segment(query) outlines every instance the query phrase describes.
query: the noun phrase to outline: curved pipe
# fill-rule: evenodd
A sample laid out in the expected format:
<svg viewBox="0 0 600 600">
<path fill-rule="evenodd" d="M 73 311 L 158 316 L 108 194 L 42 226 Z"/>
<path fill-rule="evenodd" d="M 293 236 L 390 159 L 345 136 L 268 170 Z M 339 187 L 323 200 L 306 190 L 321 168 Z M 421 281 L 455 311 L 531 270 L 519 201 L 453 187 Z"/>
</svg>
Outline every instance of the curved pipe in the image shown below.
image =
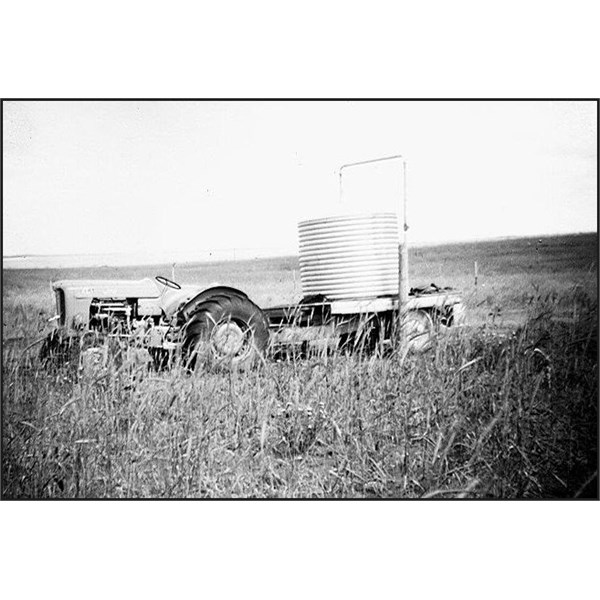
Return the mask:
<svg viewBox="0 0 600 600">
<path fill-rule="evenodd" d="M 342 179 L 342 172 L 345 168 L 363 165 L 379 162 L 398 159 L 403 159 L 402 155 L 392 155 L 390 156 L 384 157 L 362 161 L 355 162 L 342 165 L 339 170 L 339 183 L 340 197 L 340 201 L 342 201 L 343 194 Z"/>
</svg>

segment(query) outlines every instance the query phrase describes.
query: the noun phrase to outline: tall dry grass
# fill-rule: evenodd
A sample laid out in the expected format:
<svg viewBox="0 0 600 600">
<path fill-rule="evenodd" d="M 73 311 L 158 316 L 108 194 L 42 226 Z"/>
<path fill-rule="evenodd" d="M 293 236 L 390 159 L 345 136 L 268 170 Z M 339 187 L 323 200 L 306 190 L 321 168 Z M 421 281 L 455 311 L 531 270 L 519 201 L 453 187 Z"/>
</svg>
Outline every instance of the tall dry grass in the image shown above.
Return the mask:
<svg viewBox="0 0 600 600">
<path fill-rule="evenodd" d="M 79 377 L 76 363 L 57 370 L 43 369 L 35 357 L 38 347 L 26 348 L 41 336 L 54 310 L 50 281 L 62 278 L 133 278 L 169 272 L 169 268 L 148 267 L 15 271 L 3 272 L 2 491 L 5 498 L 140 497 L 411 497 L 529 498 L 597 495 L 597 234 L 587 235 L 472 243 L 411 250 L 411 286 L 434 282 L 459 288 L 466 300 L 471 327 L 437 340 L 429 352 L 422 355 L 337 355 L 271 360 L 247 373 L 204 372 L 193 378 L 180 371 L 148 372 L 111 354 L 106 370 Z M 297 258 L 178 266 L 177 280 L 202 286 L 218 280 L 245 290 L 260 306 L 297 301 L 300 295 Z M 473 282 L 473 261 L 479 262 L 478 287 Z"/>
<path fill-rule="evenodd" d="M 277 361 L 268 360 L 252 371 L 227 373 L 204 371 L 191 376 L 182 370 L 154 372 L 126 360 L 109 359 L 106 366 L 81 375 L 76 360 L 59 369 L 42 369 L 32 350 L 5 343 L 3 361 L 2 489 L 4 498 L 272 497 L 521 498 L 570 497 L 593 494 L 597 469 L 597 305 L 581 297 L 576 311 L 564 312 L 559 298 L 539 296 L 531 301 L 525 326 L 513 330 L 498 327 L 495 322 L 438 337 L 429 352 L 419 355 L 382 354 L 321 355 Z"/>
</svg>

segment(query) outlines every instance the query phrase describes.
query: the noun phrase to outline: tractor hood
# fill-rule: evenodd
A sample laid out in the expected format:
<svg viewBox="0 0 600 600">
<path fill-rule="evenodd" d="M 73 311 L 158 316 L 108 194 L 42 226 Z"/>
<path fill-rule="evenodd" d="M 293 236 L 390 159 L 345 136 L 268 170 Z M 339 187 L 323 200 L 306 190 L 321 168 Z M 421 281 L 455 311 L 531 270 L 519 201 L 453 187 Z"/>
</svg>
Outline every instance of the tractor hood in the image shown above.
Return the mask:
<svg viewBox="0 0 600 600">
<path fill-rule="evenodd" d="M 54 282 L 52 286 L 54 291 L 60 290 L 64 293 L 57 295 L 57 306 L 63 322 L 71 326 L 72 319 L 79 315 L 79 320 L 88 315 L 91 303 L 95 300 L 137 300 L 139 315 L 156 315 L 162 313 L 169 318 L 183 307 L 188 307 L 188 312 L 193 310 L 197 304 L 215 293 L 232 293 L 246 297 L 243 293 L 236 289 L 214 283 L 208 286 L 185 285 L 178 289 L 169 288 L 149 278 L 137 280 L 64 280 Z"/>
<path fill-rule="evenodd" d="M 136 281 L 126 280 L 63 280 L 54 282 L 52 286 L 54 290 L 61 289 L 69 292 L 78 298 L 158 298 L 165 288 L 150 278 L 147 278 Z"/>
<path fill-rule="evenodd" d="M 214 283 L 208 286 L 184 285 L 178 290 L 164 286 L 153 279 L 147 278 L 134 281 L 123 279 L 65 279 L 52 283 L 53 290 L 64 290 L 63 301 L 69 305 L 68 312 L 87 314 L 90 303 L 93 299 L 136 299 L 139 303 L 139 310 L 147 310 L 149 314 L 154 314 L 157 307 L 161 309 L 167 317 L 171 317 L 178 309 L 208 289 L 214 289 L 220 284 Z"/>
<path fill-rule="evenodd" d="M 64 280 L 53 283 L 53 290 L 63 289 L 66 295 L 80 300 L 98 298 L 124 299 L 129 298 L 151 301 L 155 300 L 155 304 L 161 306 L 167 315 L 173 314 L 178 307 L 184 304 L 201 292 L 204 288 L 200 286 L 188 285 L 181 286 L 180 291 L 162 285 L 149 278 L 135 281 L 127 280 Z"/>
</svg>

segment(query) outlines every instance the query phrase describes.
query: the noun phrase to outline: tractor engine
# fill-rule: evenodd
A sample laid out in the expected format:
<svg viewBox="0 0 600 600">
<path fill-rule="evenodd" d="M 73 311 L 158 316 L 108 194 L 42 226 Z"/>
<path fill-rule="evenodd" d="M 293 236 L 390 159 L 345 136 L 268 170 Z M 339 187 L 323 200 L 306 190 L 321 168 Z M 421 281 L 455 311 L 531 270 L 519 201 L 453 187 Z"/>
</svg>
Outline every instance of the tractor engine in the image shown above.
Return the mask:
<svg viewBox="0 0 600 600">
<path fill-rule="evenodd" d="M 130 333 L 132 328 L 132 321 L 138 319 L 137 310 L 137 299 L 93 298 L 90 303 L 89 316 L 89 329 L 95 331 L 101 332 L 122 333 Z"/>
</svg>

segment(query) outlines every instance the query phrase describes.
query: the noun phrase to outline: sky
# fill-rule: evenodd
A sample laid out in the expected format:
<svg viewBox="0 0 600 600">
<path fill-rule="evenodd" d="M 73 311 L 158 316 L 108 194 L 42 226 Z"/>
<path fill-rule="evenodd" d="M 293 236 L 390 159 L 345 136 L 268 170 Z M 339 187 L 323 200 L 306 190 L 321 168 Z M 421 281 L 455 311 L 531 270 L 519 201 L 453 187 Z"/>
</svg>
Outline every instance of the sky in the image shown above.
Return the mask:
<svg viewBox="0 0 600 600">
<path fill-rule="evenodd" d="M 597 231 L 597 198 L 596 107 L 595 102 L 351 102 L 19 102 L 4 102 L 3 137 L 3 255 L 114 254 L 165 259 L 199 259 L 206 251 L 238 248 L 239 257 L 251 248 L 269 254 L 297 254 L 297 223 L 301 220 L 336 214 L 399 210 L 403 185 L 400 160 L 344 170 L 344 195 L 340 202 L 338 168 L 346 163 L 399 154 L 407 161 L 408 239 L 411 244 L 590 231 Z"/>
</svg>

